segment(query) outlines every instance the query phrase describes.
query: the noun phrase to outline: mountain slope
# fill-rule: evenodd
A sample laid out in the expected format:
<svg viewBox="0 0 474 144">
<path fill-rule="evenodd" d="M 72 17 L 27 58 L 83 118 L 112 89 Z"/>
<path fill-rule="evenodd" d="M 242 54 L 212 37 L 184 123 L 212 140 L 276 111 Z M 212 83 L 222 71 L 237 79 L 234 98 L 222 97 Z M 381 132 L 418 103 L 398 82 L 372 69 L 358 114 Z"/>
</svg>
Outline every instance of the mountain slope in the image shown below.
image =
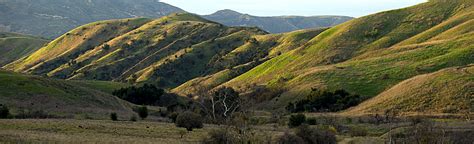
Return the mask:
<svg viewBox="0 0 474 144">
<path fill-rule="evenodd" d="M 103 89 L 99 86 L 92 86 L 99 89 L 91 88 L 91 85 L 101 85 L 102 82 L 79 82 L 60 80 L 47 79 L 36 76 L 32 76 L 13 73 L 0 70 L 0 101 L 1 103 L 11 108 L 13 113 L 17 114 L 23 111 L 29 112 L 40 111 L 48 112 L 49 115 L 64 117 L 74 117 L 87 115 L 87 117 L 98 118 L 104 119 L 108 118 L 110 112 L 116 112 L 123 116 L 129 116 L 133 115 L 132 106 L 130 103 L 123 101 L 108 93 L 101 91 Z M 121 88 L 124 85 L 113 83 L 108 83 L 109 87 Z"/>
<path fill-rule="evenodd" d="M 281 34 L 258 35 L 253 37 L 257 41 L 247 43 L 222 56 L 222 57 L 212 64 L 216 67 L 226 68 L 211 75 L 208 75 L 198 77 L 187 82 L 172 90 L 175 93 L 182 95 L 195 94 L 202 90 L 211 89 L 224 83 L 246 72 L 262 63 L 275 57 L 281 54 L 303 46 L 307 42 L 313 37 L 327 29 L 309 29 L 307 30 L 302 30 Z"/>
<path fill-rule="evenodd" d="M 50 38 L 54 38 L 78 26 L 92 22 L 103 20 L 128 18 L 143 17 L 158 18 L 176 12 L 183 12 L 183 10 L 156 0 L 63 0 L 59 1 L 55 0 L 2 0 L 0 3 L 0 31 L 8 31 L 42 36 Z"/>
<path fill-rule="evenodd" d="M 209 15 L 202 16 L 207 19 L 221 23 L 228 26 L 251 26 L 258 27 L 271 33 L 280 33 L 287 32 L 304 29 L 313 28 L 321 28 L 334 26 L 352 19 L 352 17 L 340 16 L 314 16 L 310 17 L 294 16 L 286 16 L 266 17 L 262 17 L 254 16 L 246 14 L 242 14 L 231 10 L 221 10 Z"/>
<path fill-rule="evenodd" d="M 40 49 L 31 55 L 27 57 L 21 59 L 9 65 L 14 65 L 14 70 L 19 71 L 25 72 L 32 67 L 38 67 L 34 69 L 42 69 L 42 71 L 46 71 L 44 67 L 49 67 L 57 65 L 56 61 L 68 62 L 70 58 L 76 57 L 84 52 L 93 48 L 98 45 L 103 43 L 120 35 L 128 32 L 134 29 L 134 28 L 142 25 L 150 20 L 142 18 L 135 19 L 115 20 L 97 22 L 82 26 L 75 29 L 54 40 L 44 47 Z M 66 56 L 62 59 L 57 59 L 61 56 Z M 6 67 L 10 67 L 8 64 Z M 38 72 L 34 73 L 38 75 Z"/>
<path fill-rule="evenodd" d="M 473 2 L 468 0 L 447 1 L 443 0 L 434 0 L 408 8 L 383 12 L 352 20 L 329 29 L 312 29 L 280 34 L 269 34 L 257 28 L 227 27 L 192 14 L 174 14 L 158 19 L 136 19 L 114 20 L 89 24 L 78 28 L 55 40 L 31 55 L 3 67 L 18 72 L 42 75 L 56 78 L 117 81 L 133 83 L 153 83 L 182 95 L 198 95 L 200 92 L 224 86 L 232 87 L 246 95 L 253 96 L 263 102 L 260 107 L 271 109 L 284 107 L 290 102 L 303 98 L 312 88 L 330 90 L 343 89 L 368 99 L 374 97 L 405 80 L 421 75 L 435 72 L 447 68 L 474 64 L 474 29 L 473 25 L 474 13 Z"/>
<path fill-rule="evenodd" d="M 205 75 L 222 70 L 221 66 L 213 68 L 209 63 L 214 59 L 218 58 L 217 54 L 225 54 L 250 41 L 252 36 L 266 34 L 265 32 L 255 28 L 233 27 L 227 27 L 204 19 L 196 15 L 182 13 L 184 14 L 175 14 L 154 20 L 148 19 L 132 19 L 103 21 L 90 24 L 77 28 L 55 40 L 31 55 L 4 67 L 14 71 L 67 79 L 112 80 L 119 81 L 126 81 L 134 83 L 148 82 L 157 84 L 166 87 L 173 87 L 201 75 Z M 251 60 L 240 60 L 244 62 Z"/>
<path fill-rule="evenodd" d="M 42 38 L 25 35 L 13 33 L 0 32 L 0 66 L 2 66 L 11 62 L 18 59 L 28 55 L 34 52 L 43 46 L 44 44 L 49 42 L 50 41 Z"/>
<path fill-rule="evenodd" d="M 305 93 L 309 92 L 311 88 L 335 90 L 341 88 L 366 97 L 373 97 L 388 88 L 404 80 L 420 74 L 425 74 L 449 67 L 456 66 L 463 66 L 474 62 L 474 47 L 472 22 L 473 18 L 473 2 L 461 0 L 447 2 L 440 0 L 436 0 L 408 8 L 384 12 L 352 20 L 325 31 L 317 36 L 309 42 L 305 46 L 283 54 L 266 62 L 230 81 L 222 85 L 238 88 L 242 91 L 249 91 L 255 85 L 261 85 L 269 88 L 282 89 L 286 91 L 281 97 L 274 99 L 272 106 L 282 107 L 296 98 L 303 98 Z"/>
<path fill-rule="evenodd" d="M 388 110 L 398 110 L 403 112 L 412 113 L 457 113 L 474 112 L 473 96 L 474 92 L 474 66 L 471 65 L 466 67 L 460 67 L 448 68 L 432 73 L 417 76 L 413 78 L 404 81 L 385 91 L 372 99 L 368 100 L 356 107 L 352 108 L 344 113 L 353 114 L 383 113 Z"/>
</svg>

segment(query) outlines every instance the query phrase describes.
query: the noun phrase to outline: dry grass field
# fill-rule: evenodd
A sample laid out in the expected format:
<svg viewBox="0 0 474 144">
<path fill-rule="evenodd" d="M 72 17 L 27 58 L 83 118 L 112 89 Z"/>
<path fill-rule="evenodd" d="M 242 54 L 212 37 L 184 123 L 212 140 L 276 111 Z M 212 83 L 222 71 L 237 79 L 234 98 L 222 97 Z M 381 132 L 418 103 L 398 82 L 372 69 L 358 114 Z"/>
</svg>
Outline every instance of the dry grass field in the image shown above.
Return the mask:
<svg viewBox="0 0 474 144">
<path fill-rule="evenodd" d="M 188 132 L 184 129 L 177 128 L 171 123 L 145 122 L 112 121 L 102 120 L 39 120 L 28 119 L 24 120 L 0 120 L 0 143 L 169 143 L 198 143 L 201 138 L 205 136 L 207 132 L 215 128 L 214 126 L 207 126 L 203 129 L 197 129 L 191 132 Z M 185 133 L 183 137 L 181 139 L 181 133 Z"/>
<path fill-rule="evenodd" d="M 208 137 L 208 132 L 222 128 L 228 128 L 227 126 L 205 125 L 203 129 L 196 129 L 191 132 L 187 132 L 184 128 L 178 128 L 172 123 L 145 121 L 134 122 L 126 121 L 94 120 L 54 119 L 6 119 L 0 121 L 0 143 L 169 143 L 200 143 L 202 139 Z M 361 123 L 354 121 L 349 123 L 345 122 L 340 122 L 338 127 L 347 128 L 357 127 L 367 130 L 366 134 L 359 136 L 354 135 L 353 132 L 337 129 L 337 139 L 338 143 L 347 144 L 351 143 L 362 144 L 372 144 L 385 143 L 389 138 L 389 134 L 398 135 L 406 133 L 410 128 L 410 122 L 386 123 L 379 124 L 369 123 Z M 259 141 L 271 140 L 272 143 L 278 143 L 278 137 L 282 135 L 286 132 L 293 132 L 286 125 L 270 124 L 263 124 L 261 125 L 252 125 L 250 134 L 254 136 L 248 140 L 254 143 L 259 143 Z M 435 119 L 433 126 L 436 129 L 441 129 L 449 134 L 450 132 L 462 132 L 464 137 L 461 137 L 461 143 L 465 142 L 473 133 L 474 125 L 474 121 L 466 121 L 449 119 Z M 452 140 L 450 136 L 446 139 Z M 318 121 L 324 118 L 320 117 Z"/>
</svg>

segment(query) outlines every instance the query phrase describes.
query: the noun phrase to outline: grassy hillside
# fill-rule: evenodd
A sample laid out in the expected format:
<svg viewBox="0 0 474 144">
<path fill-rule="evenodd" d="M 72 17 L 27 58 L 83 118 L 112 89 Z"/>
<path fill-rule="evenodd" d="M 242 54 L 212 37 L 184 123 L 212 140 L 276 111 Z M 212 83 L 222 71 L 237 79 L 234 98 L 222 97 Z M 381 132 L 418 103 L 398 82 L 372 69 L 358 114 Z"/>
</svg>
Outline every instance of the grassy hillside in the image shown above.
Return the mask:
<svg viewBox="0 0 474 144">
<path fill-rule="evenodd" d="M 257 28 L 239 27 L 228 27 L 202 18 L 192 14 L 174 14 L 158 19 L 136 19 L 114 20 L 89 24 L 75 29 L 55 40 L 31 55 L 7 65 L 4 68 L 20 72 L 72 80 L 101 80 L 134 83 L 153 83 L 182 95 L 195 94 L 202 90 L 206 90 L 228 85 L 247 95 L 262 97 L 266 104 L 259 105 L 268 108 L 284 108 L 289 102 L 303 98 L 313 88 L 330 90 L 343 89 L 368 99 L 378 95 L 388 89 L 405 80 L 421 75 L 435 72 L 445 68 L 468 65 L 474 63 L 474 29 L 473 25 L 474 11 L 473 1 L 464 0 L 447 1 L 441 0 L 434 0 L 429 2 L 407 8 L 383 12 L 352 20 L 332 28 L 304 30 L 281 34 L 269 34 Z"/>
<path fill-rule="evenodd" d="M 137 19 L 112 20 L 93 23 L 77 28 L 55 40 L 31 55 L 5 66 L 5 68 L 19 72 L 28 73 L 66 79 L 76 79 L 118 81 L 137 83 L 147 82 L 166 87 L 173 87 L 199 76 L 214 73 L 224 69 L 220 67 L 212 67 L 211 62 L 251 41 L 251 36 L 267 34 L 257 28 L 227 27 L 217 23 L 206 20 L 196 15 L 184 14 L 175 14 L 154 20 L 141 18 Z M 239 65 L 250 61 L 248 57 L 232 65 Z"/>
<path fill-rule="evenodd" d="M 14 32 L 37 35 L 49 38 L 56 38 L 70 30 L 81 25 L 97 21 L 113 19 L 133 18 L 140 17 L 158 18 L 176 12 L 184 12 L 184 11 L 176 7 L 154 0 L 67 0 L 63 1 L 51 0 L 38 0 L 33 3 L 29 0 L 16 0 L 12 1 L 8 0 L 2 0 L 0 3 L 0 31 L 5 31 Z"/>
<path fill-rule="evenodd" d="M 316 28 L 322 28 L 334 26 L 352 19 L 352 17 L 342 16 L 312 16 L 308 17 L 296 16 L 285 16 L 265 17 L 261 17 L 244 14 L 235 11 L 229 10 L 221 10 L 212 14 L 203 16 L 204 18 L 224 24 L 230 26 L 255 26 L 260 28 L 271 33 L 281 33 L 294 31 L 303 29 Z"/>
<path fill-rule="evenodd" d="M 203 89 L 211 89 L 224 83 L 246 72 L 264 62 L 281 54 L 292 50 L 298 48 L 307 42 L 313 37 L 327 29 L 310 29 L 306 30 L 302 30 L 283 34 L 257 35 L 252 37 L 258 42 L 249 42 L 224 55 L 219 59 L 213 63 L 214 67 L 225 68 L 218 72 L 193 79 L 173 89 L 172 91 L 178 94 L 183 95 L 194 94 Z"/>
<path fill-rule="evenodd" d="M 474 55 L 473 34 L 474 30 L 471 25 L 473 13 L 473 7 L 472 2 L 459 0 L 457 1 L 432 1 L 408 8 L 384 12 L 356 19 L 327 30 L 315 37 L 303 47 L 290 51 L 268 61 L 224 84 L 224 85 L 238 88 L 242 91 L 251 91 L 255 85 L 262 85 L 269 88 L 275 88 L 287 90 L 280 97 L 271 102 L 273 106 L 281 107 L 296 98 L 301 97 L 312 88 L 327 89 L 332 90 L 341 88 L 366 97 L 372 97 L 402 81 L 417 75 L 429 73 L 445 68 L 455 66 L 463 66 L 474 62 L 472 55 Z"/>
<path fill-rule="evenodd" d="M 472 102 L 474 97 L 472 95 L 474 91 L 474 65 L 470 65 L 465 67 L 458 67 L 442 69 L 436 72 L 417 76 L 404 81 L 387 90 L 375 97 L 363 103 L 356 107 L 352 108 L 344 113 L 357 114 L 382 113 L 388 110 L 398 110 L 402 112 L 413 113 L 465 113 L 474 111 L 474 106 Z"/>
<path fill-rule="evenodd" d="M 108 88 L 100 87 L 100 82 L 79 82 L 49 79 L 3 71 L 0 71 L 0 102 L 8 106 L 14 114 L 18 114 L 25 112 L 43 111 L 55 116 L 73 118 L 84 118 L 88 117 L 95 118 L 107 119 L 110 112 L 116 112 L 124 117 L 133 115 L 132 105 L 113 96 L 106 91 L 110 88 L 117 89 L 122 87 L 122 84 L 106 82 Z"/>
<path fill-rule="evenodd" d="M 148 19 L 138 18 L 140 19 L 134 19 L 116 20 L 96 22 L 83 26 L 77 28 L 56 39 L 27 57 L 25 57 L 5 66 L 7 68 L 21 72 L 31 72 L 35 74 L 39 74 L 50 70 L 61 63 L 59 62 L 69 62 L 69 59 L 73 58 L 99 45 L 124 33 L 126 33 L 143 24 L 149 21 Z M 40 73 L 36 71 L 33 72 L 34 69 L 41 69 Z"/>
<path fill-rule="evenodd" d="M 32 36 L 13 33 L 0 32 L 0 66 L 2 66 L 11 62 L 18 59 L 28 55 L 34 52 L 43 46 L 44 44 L 49 42 L 50 41 L 42 38 Z"/>
</svg>

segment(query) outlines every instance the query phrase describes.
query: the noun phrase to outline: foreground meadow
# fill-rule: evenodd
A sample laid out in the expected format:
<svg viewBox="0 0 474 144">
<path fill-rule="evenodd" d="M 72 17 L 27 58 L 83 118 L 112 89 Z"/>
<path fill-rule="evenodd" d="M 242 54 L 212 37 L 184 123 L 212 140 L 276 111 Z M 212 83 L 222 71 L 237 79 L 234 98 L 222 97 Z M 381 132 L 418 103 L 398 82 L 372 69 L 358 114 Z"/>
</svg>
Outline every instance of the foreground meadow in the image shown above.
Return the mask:
<svg viewBox="0 0 474 144">
<path fill-rule="evenodd" d="M 204 138 L 208 137 L 209 132 L 220 129 L 230 129 L 231 127 L 220 125 L 206 125 L 201 129 L 195 129 L 189 132 L 182 128 L 178 128 L 172 123 L 144 121 L 135 122 L 125 121 L 95 120 L 54 119 L 53 119 L 6 119 L 0 121 L 0 143 L 201 143 Z M 391 136 L 399 142 L 405 138 L 409 131 L 422 131 L 423 128 L 410 129 L 412 128 L 411 122 L 387 123 L 382 124 L 360 123 L 354 122 L 350 123 L 341 123 L 333 130 L 337 131 L 337 143 L 370 143 L 376 144 L 389 142 Z M 469 143 L 469 139 L 473 139 L 474 121 L 435 119 L 432 129 L 443 129 L 442 134 L 435 137 L 447 137 L 442 141 L 454 143 Z M 249 143 L 258 143 L 263 141 L 274 143 L 278 143 L 279 138 L 286 132 L 291 132 L 293 130 L 285 126 L 277 124 L 262 124 L 249 126 L 252 130 L 250 134 L 255 136 L 256 139 L 249 139 Z M 450 133 L 463 137 L 455 137 L 456 141 L 450 136 Z M 354 126 L 363 130 L 351 131 Z M 349 132 L 343 129 L 349 127 Z M 422 136 L 419 138 L 428 138 Z"/>
<path fill-rule="evenodd" d="M 34 119 L 26 119 L 24 120 L 0 120 L 0 142 L 13 143 L 198 143 L 200 139 L 206 135 L 206 132 L 216 127 L 213 126 L 206 126 L 202 129 L 197 129 L 191 132 L 188 132 L 183 129 L 177 128 L 171 123 L 147 122 L 108 121 L 106 120 L 77 120 L 55 119 L 40 120 Z"/>
</svg>

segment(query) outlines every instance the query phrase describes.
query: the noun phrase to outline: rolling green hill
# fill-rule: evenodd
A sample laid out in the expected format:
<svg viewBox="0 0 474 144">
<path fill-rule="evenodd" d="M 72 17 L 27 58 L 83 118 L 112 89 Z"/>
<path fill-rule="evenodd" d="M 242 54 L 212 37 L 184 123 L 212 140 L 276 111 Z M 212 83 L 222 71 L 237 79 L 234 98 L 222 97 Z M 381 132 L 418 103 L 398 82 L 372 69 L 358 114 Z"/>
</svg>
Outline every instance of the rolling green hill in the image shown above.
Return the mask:
<svg viewBox="0 0 474 144">
<path fill-rule="evenodd" d="M 51 38 L 55 38 L 68 31 L 78 26 L 92 22 L 103 20 L 142 17 L 158 18 L 164 16 L 177 12 L 184 12 L 184 11 L 176 7 L 154 0 L 63 0 L 59 1 L 55 0 L 36 0 L 33 2 L 30 0 L 2 0 L 0 3 L 0 31 L 8 31 L 36 35 Z"/>
<path fill-rule="evenodd" d="M 426 114 L 431 113 L 463 113 L 474 112 L 474 103 L 471 103 L 474 99 L 473 95 L 474 91 L 474 64 L 466 67 L 458 67 L 442 69 L 436 72 L 417 76 L 404 81 L 396 85 L 373 98 L 349 110 L 345 113 L 353 115 L 358 114 L 383 113 L 388 110 L 396 110 L 407 113 L 422 113 Z"/>
<path fill-rule="evenodd" d="M 303 30 L 280 34 L 269 34 L 257 28 L 239 27 L 229 27 L 202 18 L 196 15 L 184 13 L 174 14 L 158 19 L 147 19 L 143 18 L 103 21 L 84 25 L 65 34 L 29 56 L 8 64 L 3 68 L 19 72 L 71 80 L 95 80 L 116 81 L 132 83 L 153 83 L 182 95 L 194 95 L 203 91 L 225 86 L 233 87 L 243 94 L 262 98 L 265 102 L 259 106 L 266 108 L 283 108 L 290 102 L 304 97 L 312 88 L 330 90 L 343 89 L 368 99 L 376 96 L 408 79 L 452 67 L 462 67 L 474 63 L 474 2 L 467 0 L 446 1 L 442 0 L 431 0 L 429 2 L 402 9 L 387 11 L 355 19 L 331 28 Z M 419 92 L 410 95 L 425 96 L 431 85 L 421 85 Z M 448 105 L 427 104 L 423 108 L 447 109 Z M 464 94 L 463 90 L 451 94 Z M 412 101 L 409 105 L 416 105 L 416 101 Z M 413 110 L 406 107 L 407 112 Z"/>
<path fill-rule="evenodd" d="M 43 46 L 44 44 L 49 42 L 50 41 L 42 38 L 32 36 L 13 33 L 0 32 L 0 66 L 2 66 L 11 62 L 18 59 L 28 55 L 34 52 Z"/>
<path fill-rule="evenodd" d="M 195 94 L 203 90 L 208 90 L 218 86 L 246 72 L 264 62 L 282 54 L 302 46 L 312 38 L 327 29 L 309 29 L 307 30 L 302 30 L 281 34 L 274 34 L 253 36 L 259 43 L 247 43 L 222 56 L 217 61 L 213 63 L 214 67 L 219 67 L 221 71 L 208 75 L 198 77 L 187 82 L 172 90 L 175 93 L 182 95 Z"/>
<path fill-rule="evenodd" d="M 256 28 L 228 27 L 204 19 L 192 14 L 175 14 L 155 20 L 142 18 L 134 19 L 114 20 L 97 22 L 79 27 L 65 34 L 29 56 L 9 64 L 4 68 L 20 72 L 65 79 L 73 79 L 126 81 L 134 83 L 149 82 L 168 87 L 176 86 L 198 76 L 217 72 L 224 69 L 210 64 L 225 54 L 253 40 L 252 36 L 266 33 Z M 239 65 L 255 59 L 252 56 L 244 59 L 240 59 L 232 65 Z"/>
<path fill-rule="evenodd" d="M 347 21 L 353 19 L 352 17 L 342 16 L 312 16 L 308 17 L 298 16 L 283 16 L 265 17 L 261 17 L 244 14 L 231 10 L 221 10 L 209 15 L 202 16 L 207 19 L 221 23 L 228 26 L 255 26 L 260 28 L 271 33 L 281 33 L 294 31 L 303 29 L 331 27 Z"/>
<path fill-rule="evenodd" d="M 274 89 L 281 89 L 285 91 L 282 95 L 270 102 L 270 106 L 282 107 L 296 98 L 301 98 L 313 88 L 334 90 L 339 89 L 345 89 L 353 93 L 359 94 L 368 98 L 376 95 L 406 79 L 422 74 L 434 72 L 444 68 L 456 66 L 464 66 L 474 62 L 474 47 L 473 8 L 473 2 L 464 0 L 450 1 L 435 0 L 408 8 L 384 12 L 352 20 L 325 31 L 314 38 L 303 47 L 290 51 L 268 61 L 222 85 L 238 88 L 242 91 L 253 91 L 252 87 L 259 85 Z"/>
<path fill-rule="evenodd" d="M 39 77 L 20 74 L 0 70 L 0 102 L 10 108 L 14 114 L 19 114 L 23 112 L 32 112 L 41 111 L 45 112 L 49 115 L 72 118 L 84 118 L 88 117 L 92 118 L 107 119 L 110 112 L 115 112 L 124 117 L 133 115 L 132 104 L 121 100 L 107 92 L 109 88 L 117 89 L 126 85 L 118 83 L 107 82 L 77 81 L 71 81 L 48 79 Z M 102 86 L 106 83 L 106 87 Z"/>
<path fill-rule="evenodd" d="M 35 69 L 39 69 L 42 68 L 41 65 L 47 65 L 44 63 L 51 61 L 64 61 L 66 62 L 74 56 L 78 56 L 88 50 L 93 48 L 97 45 L 101 44 L 122 34 L 126 33 L 130 31 L 134 28 L 142 25 L 150 20 L 142 18 L 136 19 L 114 20 L 109 21 L 97 22 L 86 25 L 75 29 L 54 40 L 31 55 L 27 57 L 22 58 L 10 65 L 15 66 L 13 70 L 26 72 L 30 67 L 39 67 Z M 58 57 L 63 55 L 70 56 L 63 59 L 58 59 Z M 57 63 L 52 63 L 50 64 L 54 65 Z M 73 53 L 73 50 L 78 52 Z M 6 67 L 11 67 L 7 65 Z"/>
</svg>

